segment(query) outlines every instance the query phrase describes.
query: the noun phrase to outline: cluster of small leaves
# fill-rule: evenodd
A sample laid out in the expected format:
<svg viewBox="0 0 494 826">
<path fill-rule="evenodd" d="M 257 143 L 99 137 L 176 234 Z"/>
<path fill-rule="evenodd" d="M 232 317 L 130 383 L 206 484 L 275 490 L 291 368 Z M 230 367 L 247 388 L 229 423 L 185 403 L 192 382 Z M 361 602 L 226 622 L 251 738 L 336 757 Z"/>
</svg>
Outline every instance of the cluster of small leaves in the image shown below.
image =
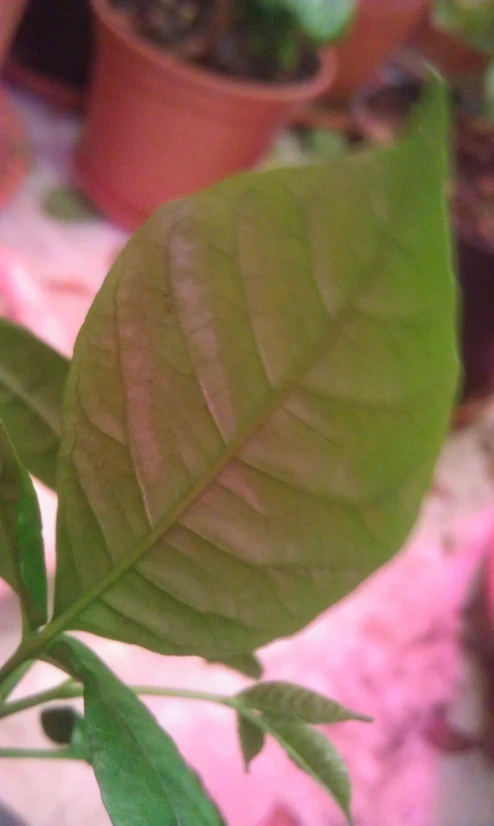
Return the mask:
<svg viewBox="0 0 494 826">
<path fill-rule="evenodd" d="M 293 79 L 305 76 L 309 67 L 305 65 L 308 53 L 307 45 L 318 46 L 334 42 L 344 36 L 352 22 L 356 6 L 356 0 L 237 0 L 239 19 L 238 31 L 240 39 L 238 49 L 242 51 L 242 33 L 245 40 L 246 56 L 249 62 L 269 80 Z"/>
<path fill-rule="evenodd" d="M 354 712 L 335 702 L 313 691 L 285 682 L 269 682 L 265 681 L 241 692 L 237 697 L 237 730 L 246 767 L 262 751 L 267 733 L 275 738 L 297 766 L 315 779 L 338 803 L 351 823 L 350 806 L 351 788 L 347 771 L 342 760 L 326 736 L 311 727 L 316 724 L 332 724 L 352 720 L 370 722 L 371 718 Z"/>
<path fill-rule="evenodd" d="M 412 526 L 446 430 L 456 385 L 455 299 L 444 198 L 446 173 L 445 102 L 442 86 L 435 81 L 424 93 L 405 137 L 394 147 L 338 156 L 332 164 L 243 175 L 162 209 L 131 239 L 96 298 L 78 338 L 71 364 L 19 328 L 0 321 L 0 534 L 0 575 L 19 594 L 24 632 L 20 648 L 0 670 L 1 702 L 32 660 L 47 659 L 83 687 L 84 717 L 62 708 L 43 712 L 44 731 L 61 747 L 59 755 L 89 761 L 114 826 L 220 826 L 223 820 L 196 776 L 133 690 L 121 683 L 91 650 L 64 632 L 83 630 L 166 654 L 194 655 L 233 666 L 257 679 L 261 671 L 254 649 L 301 628 L 397 551 Z M 366 719 L 309 690 L 279 682 L 257 684 L 231 698 L 211 698 L 235 710 L 245 766 L 261 751 L 266 735 L 272 736 L 295 762 L 333 796 L 350 820 L 350 783 L 340 756 L 315 725 Z M 46 576 L 38 501 L 28 471 L 56 489 L 59 496 L 55 609 L 48 618 Z"/>
<path fill-rule="evenodd" d="M 336 41 L 343 37 L 347 32 L 353 20 L 357 4 L 357 0 L 260 0 L 266 9 L 281 9 L 290 13 L 303 32 L 316 44 L 324 44 Z"/>
</svg>

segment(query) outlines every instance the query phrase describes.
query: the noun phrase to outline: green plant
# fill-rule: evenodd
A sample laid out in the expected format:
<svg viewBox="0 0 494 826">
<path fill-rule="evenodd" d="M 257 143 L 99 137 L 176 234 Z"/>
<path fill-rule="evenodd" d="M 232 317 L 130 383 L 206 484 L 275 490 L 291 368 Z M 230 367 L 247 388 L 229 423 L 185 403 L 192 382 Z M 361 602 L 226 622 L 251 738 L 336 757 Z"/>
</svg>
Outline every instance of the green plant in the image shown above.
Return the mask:
<svg viewBox="0 0 494 826">
<path fill-rule="evenodd" d="M 270 81 L 288 79 L 313 69 L 312 64 L 306 65 L 308 46 L 312 47 L 331 42 L 343 36 L 351 23 L 357 0 L 214 0 L 208 3 L 190 0 L 123 0 L 124 7 L 132 12 L 138 30 L 156 44 L 172 50 L 183 58 L 189 59 L 230 74 Z M 122 0 L 112 0 L 117 5 L 122 5 Z"/>
<path fill-rule="evenodd" d="M 350 821 L 350 783 L 338 754 L 314 724 L 364 718 L 302 687 L 262 681 L 232 697 L 124 686 L 86 646 L 65 632 L 83 630 L 167 654 L 198 655 L 260 676 L 254 650 L 277 637 L 291 634 L 345 594 L 400 547 L 415 519 L 447 427 L 456 382 L 455 303 L 445 203 L 445 97 L 441 83 L 433 81 L 414 111 L 406 136 L 393 147 L 339 155 L 331 164 L 240 175 L 204 192 L 161 208 L 132 239 L 107 277 L 79 335 L 71 365 L 21 329 L 4 321 L 0 326 L 0 417 L 8 426 L 0 430 L 0 573 L 21 598 L 23 622 L 22 643 L 0 670 L 0 718 L 49 701 L 84 695 L 84 718 L 66 711 L 43 713 L 44 730 L 62 747 L 39 751 L 0 750 L 0 756 L 85 759 L 92 764 L 111 820 L 118 826 L 214 826 L 222 819 L 170 739 L 137 697 L 151 692 L 221 703 L 234 711 L 246 765 L 260 752 L 267 734 L 278 740 L 291 758 L 334 796 Z M 55 605 L 49 620 L 39 512 L 31 480 L 22 462 L 59 495 Z M 53 690 L 11 701 L 8 697 L 34 660 L 50 661 L 70 678 Z"/>
<path fill-rule="evenodd" d="M 494 2 L 490 0 L 434 0 L 432 11 L 434 24 L 439 28 L 445 30 L 474 48 L 492 55 L 494 48 Z"/>
</svg>

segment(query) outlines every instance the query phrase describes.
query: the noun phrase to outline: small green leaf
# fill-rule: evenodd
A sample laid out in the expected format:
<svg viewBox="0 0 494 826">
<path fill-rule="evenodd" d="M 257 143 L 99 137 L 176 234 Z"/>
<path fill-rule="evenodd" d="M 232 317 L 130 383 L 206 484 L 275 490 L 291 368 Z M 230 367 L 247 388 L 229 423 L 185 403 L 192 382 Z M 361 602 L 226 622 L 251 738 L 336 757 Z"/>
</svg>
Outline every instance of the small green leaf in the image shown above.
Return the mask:
<svg viewBox="0 0 494 826">
<path fill-rule="evenodd" d="M 53 643 L 50 649 L 50 659 L 84 684 L 84 702 L 87 731 L 92 763 L 104 803 L 114 826 L 208 826 L 222 826 L 223 822 L 215 806 L 205 793 L 199 780 L 183 759 L 172 740 L 160 727 L 147 708 L 131 690 L 126 686 L 83 644 L 69 637 L 63 637 Z"/>
<path fill-rule="evenodd" d="M 25 623 L 30 630 L 34 630 L 47 621 L 47 586 L 40 509 L 34 486 L 27 471 L 20 463 L 3 424 L 0 421 L 0 576 L 8 582 L 18 595 L 21 601 Z"/>
<path fill-rule="evenodd" d="M 319 129 L 310 132 L 307 136 L 307 142 L 308 146 L 319 159 L 328 161 L 342 154 L 347 148 L 346 140 L 340 132 Z"/>
<path fill-rule="evenodd" d="M 236 696 L 249 707 L 273 715 L 286 717 L 292 719 L 314 724 L 334 723 L 352 720 L 371 722 L 371 718 L 352 711 L 336 702 L 327 698 L 320 694 L 297 685 L 285 682 L 272 681 L 260 683 L 241 692 Z"/>
<path fill-rule="evenodd" d="M 493 55 L 494 51 L 494 0 L 434 0 L 432 10 L 433 22 L 438 28 L 443 30 L 477 50 Z M 454 43 L 450 48 L 454 50 Z"/>
<path fill-rule="evenodd" d="M 262 664 L 256 656 L 252 653 L 248 653 L 220 659 L 208 660 L 211 664 L 221 664 L 253 679 L 258 679 L 262 676 L 263 670 Z"/>
<path fill-rule="evenodd" d="M 357 0 L 263 0 L 263 5 L 269 8 L 284 8 L 293 15 L 304 32 L 317 44 L 323 44 L 335 41 L 344 36 L 352 22 L 357 5 Z"/>
<path fill-rule="evenodd" d="M 56 460 L 60 441 L 63 392 L 69 366 L 68 360 L 23 328 L 0 318 L 0 416 L 20 458 L 30 472 L 48 487 L 55 489 L 56 481 Z"/>
<path fill-rule="evenodd" d="M 92 220 L 98 215 L 94 207 L 81 191 L 70 187 L 62 187 L 53 190 L 48 194 L 43 204 L 45 212 L 52 217 L 60 221 L 69 222 L 78 222 Z"/>
<path fill-rule="evenodd" d="M 297 766 L 310 776 L 332 796 L 345 814 L 351 825 L 352 821 L 350 811 L 351 787 L 348 772 L 340 755 L 325 735 L 303 722 L 284 721 L 278 718 L 273 718 L 263 715 L 263 722 L 269 726 L 270 732 Z"/>
<path fill-rule="evenodd" d="M 87 730 L 84 718 L 71 706 L 57 706 L 43 709 L 41 713 L 41 722 L 43 730 L 47 737 L 57 744 L 66 745 L 70 745 L 72 754 L 77 753 L 88 762 L 90 762 L 90 751 L 87 736 Z"/>
<path fill-rule="evenodd" d="M 245 770 L 248 771 L 250 762 L 261 752 L 265 741 L 265 734 L 260 728 L 240 714 L 237 714 L 237 730 L 242 753 L 245 764 Z"/>
</svg>

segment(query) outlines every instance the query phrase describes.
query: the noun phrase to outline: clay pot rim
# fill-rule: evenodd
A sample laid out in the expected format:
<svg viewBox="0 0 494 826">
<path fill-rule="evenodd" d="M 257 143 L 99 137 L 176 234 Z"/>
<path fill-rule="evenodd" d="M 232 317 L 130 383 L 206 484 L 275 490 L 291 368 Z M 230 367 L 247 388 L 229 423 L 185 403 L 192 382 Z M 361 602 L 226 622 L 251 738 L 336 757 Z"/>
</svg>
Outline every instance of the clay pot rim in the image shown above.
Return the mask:
<svg viewBox="0 0 494 826">
<path fill-rule="evenodd" d="M 329 87 L 336 73 L 337 58 L 334 50 L 330 48 L 315 52 L 319 65 L 318 69 L 310 79 L 285 84 L 267 83 L 243 80 L 214 73 L 170 55 L 121 25 L 121 15 L 109 7 L 108 0 L 91 0 L 93 11 L 102 23 L 118 38 L 150 64 L 154 65 L 157 71 L 164 68 L 176 75 L 178 79 L 201 88 L 208 87 L 209 91 L 229 96 L 241 97 L 248 100 L 305 102 L 316 97 Z"/>
</svg>

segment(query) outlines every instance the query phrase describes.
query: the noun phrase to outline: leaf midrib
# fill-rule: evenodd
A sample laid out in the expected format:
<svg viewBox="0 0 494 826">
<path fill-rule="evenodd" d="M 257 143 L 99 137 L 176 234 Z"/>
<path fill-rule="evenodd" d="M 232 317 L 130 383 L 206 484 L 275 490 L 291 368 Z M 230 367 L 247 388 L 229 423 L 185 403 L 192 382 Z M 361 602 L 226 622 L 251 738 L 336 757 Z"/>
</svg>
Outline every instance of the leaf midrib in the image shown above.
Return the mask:
<svg viewBox="0 0 494 826">
<path fill-rule="evenodd" d="M 262 714 L 262 718 L 267 724 L 269 732 L 278 742 L 291 759 L 302 768 L 304 772 L 310 776 L 319 784 L 324 783 L 324 786 L 343 811 L 347 814 L 340 800 L 337 798 L 335 793 L 326 782 L 321 775 L 317 774 L 306 760 L 300 753 L 285 737 L 284 733 L 279 731 L 274 718 L 268 714 Z M 301 732 L 305 729 L 311 730 L 310 725 L 304 722 L 291 720 L 286 726 L 295 729 L 299 728 Z"/>
</svg>

